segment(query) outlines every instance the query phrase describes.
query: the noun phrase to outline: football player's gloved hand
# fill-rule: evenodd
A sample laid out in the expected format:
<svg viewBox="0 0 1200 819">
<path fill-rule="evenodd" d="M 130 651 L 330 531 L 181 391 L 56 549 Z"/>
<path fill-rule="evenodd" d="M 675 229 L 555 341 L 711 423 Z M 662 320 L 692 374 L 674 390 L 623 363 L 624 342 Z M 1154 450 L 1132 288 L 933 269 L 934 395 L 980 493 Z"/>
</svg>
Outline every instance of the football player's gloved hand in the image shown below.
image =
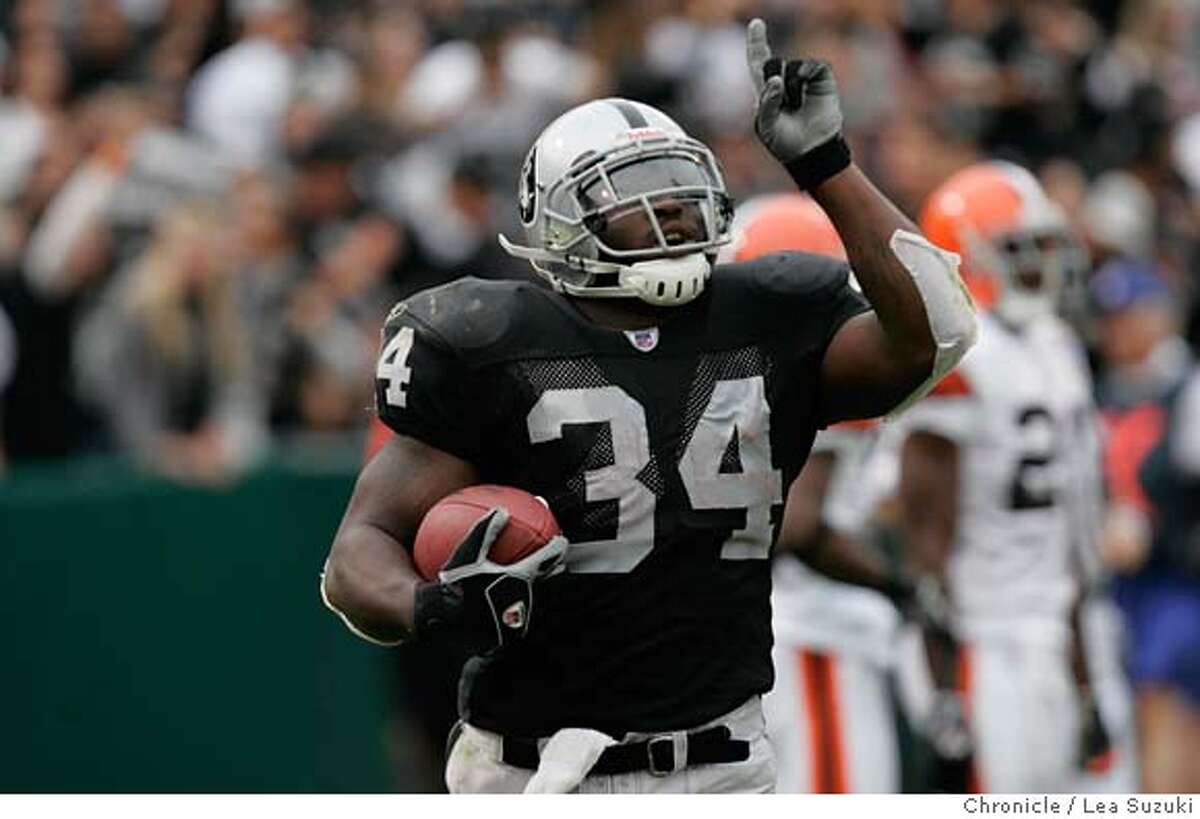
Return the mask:
<svg viewBox="0 0 1200 819">
<path fill-rule="evenodd" d="M 952 625 L 954 608 L 944 586 L 935 578 L 927 575 L 920 578 L 915 586 L 910 615 L 914 619 L 928 632 L 935 632 L 941 635 L 951 635 L 953 631 Z"/>
<path fill-rule="evenodd" d="M 924 722 L 919 728 L 921 733 L 929 744 L 933 755 L 933 767 L 930 775 L 933 791 L 945 793 L 965 793 L 971 790 L 971 773 L 973 765 L 974 746 L 966 716 L 962 697 L 954 690 L 938 689 L 931 708 Z"/>
<path fill-rule="evenodd" d="M 933 704 L 922 728 L 922 732 L 939 757 L 950 760 L 960 760 L 968 758 L 974 749 L 961 697 L 956 691 L 940 689 L 935 694 Z"/>
<path fill-rule="evenodd" d="M 490 560 L 490 552 L 509 520 L 509 511 L 497 506 L 481 517 L 457 546 L 439 575 L 439 582 L 423 583 L 417 587 L 415 602 L 415 623 L 417 637 L 430 636 L 442 631 L 457 633 L 472 649 L 483 651 L 523 638 L 529 628 L 537 584 L 563 571 L 567 540 L 561 536 L 556 536 L 532 553 L 512 564 L 503 565 Z"/>
<path fill-rule="evenodd" d="M 1079 767 L 1084 770 L 1103 767 L 1105 758 L 1112 749 L 1112 744 L 1095 699 L 1090 693 L 1083 692 L 1080 697 L 1079 711 L 1080 715 L 1080 728 L 1078 754 Z"/>
<path fill-rule="evenodd" d="M 917 624 L 927 632 L 948 636 L 952 633 L 953 605 L 941 584 L 932 576 L 915 577 L 903 571 L 896 571 L 883 591 L 897 608 L 905 619 Z"/>
<path fill-rule="evenodd" d="M 765 23 L 760 19 L 750 21 L 747 31 L 747 57 L 757 97 L 755 128 L 760 139 L 767 148 L 785 167 L 801 189 L 813 188 L 850 165 L 850 151 L 841 133 L 843 120 L 836 84 L 829 63 L 817 60 L 784 60 L 773 56 L 768 42 Z"/>
</svg>

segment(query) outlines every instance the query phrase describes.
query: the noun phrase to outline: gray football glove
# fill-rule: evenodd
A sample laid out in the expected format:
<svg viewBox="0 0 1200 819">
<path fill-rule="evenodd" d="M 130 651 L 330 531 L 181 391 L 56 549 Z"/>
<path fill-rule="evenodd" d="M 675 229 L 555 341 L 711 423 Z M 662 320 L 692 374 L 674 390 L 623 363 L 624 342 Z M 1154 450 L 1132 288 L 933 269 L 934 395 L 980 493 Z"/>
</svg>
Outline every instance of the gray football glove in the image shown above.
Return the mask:
<svg viewBox="0 0 1200 819">
<path fill-rule="evenodd" d="M 973 744 L 961 696 L 956 692 L 943 689 L 939 689 L 924 723 L 921 727 L 921 731 L 939 756 L 947 759 L 958 760 L 967 758 L 973 752 Z"/>
<path fill-rule="evenodd" d="M 929 744 L 932 754 L 930 775 L 930 787 L 934 792 L 949 793 L 966 793 L 972 790 L 972 773 L 974 765 L 974 746 L 962 698 L 956 691 L 939 689 L 935 696 L 932 708 L 919 730 Z"/>
<path fill-rule="evenodd" d="M 756 18 L 749 23 L 747 30 L 747 59 L 757 96 L 755 128 L 760 139 L 770 152 L 782 163 L 802 190 L 814 187 L 845 168 L 850 164 L 850 152 L 841 134 L 843 119 L 835 80 L 829 64 L 818 60 L 783 60 L 772 55 L 764 21 Z"/>
<path fill-rule="evenodd" d="M 439 574 L 439 582 L 421 584 L 416 590 L 416 616 L 418 636 L 427 636 L 443 629 L 457 632 L 472 649 L 484 651 L 524 637 L 532 619 L 535 589 L 538 583 L 563 571 L 567 540 L 560 534 L 532 553 L 511 564 L 499 564 L 490 559 L 490 551 L 510 519 L 508 509 L 495 507 L 481 517 L 458 545 Z"/>
</svg>

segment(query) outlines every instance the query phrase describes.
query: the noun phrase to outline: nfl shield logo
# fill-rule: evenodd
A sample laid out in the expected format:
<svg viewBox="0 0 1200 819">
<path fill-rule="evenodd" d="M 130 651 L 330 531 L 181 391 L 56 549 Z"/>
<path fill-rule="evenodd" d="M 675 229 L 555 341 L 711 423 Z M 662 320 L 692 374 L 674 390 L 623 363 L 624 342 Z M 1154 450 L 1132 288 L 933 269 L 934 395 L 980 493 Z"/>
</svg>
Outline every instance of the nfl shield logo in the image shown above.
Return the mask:
<svg viewBox="0 0 1200 819">
<path fill-rule="evenodd" d="M 624 332 L 634 348 L 642 352 L 648 352 L 654 349 L 657 345 L 659 338 L 659 331 L 657 327 L 627 331 Z"/>
</svg>

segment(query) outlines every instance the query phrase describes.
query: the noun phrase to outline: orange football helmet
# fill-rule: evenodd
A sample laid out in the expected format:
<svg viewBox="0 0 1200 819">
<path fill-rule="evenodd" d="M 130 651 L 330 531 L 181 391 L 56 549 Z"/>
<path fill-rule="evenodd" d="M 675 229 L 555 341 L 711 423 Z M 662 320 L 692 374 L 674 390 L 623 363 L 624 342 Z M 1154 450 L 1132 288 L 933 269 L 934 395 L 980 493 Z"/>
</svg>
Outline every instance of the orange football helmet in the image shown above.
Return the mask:
<svg viewBox="0 0 1200 819">
<path fill-rule="evenodd" d="M 735 214 L 732 229 L 733 240 L 729 248 L 729 257 L 735 261 L 745 261 L 767 254 L 788 251 L 799 251 L 832 256 L 845 261 L 847 257 L 844 246 L 834 227 L 822 209 L 807 195 L 797 193 L 759 196 L 746 202 L 738 208 Z"/>
<path fill-rule="evenodd" d="M 1049 199 L 1034 175 L 1019 166 L 1002 160 L 976 163 L 954 174 L 928 196 L 920 217 L 920 227 L 930 241 L 961 256 L 960 272 L 979 307 L 992 309 L 1005 320 L 1021 325 L 1035 316 L 1055 311 L 1062 290 L 1072 276 L 1082 275 L 1088 261 L 1084 249 L 1072 232 L 1061 208 Z"/>
</svg>

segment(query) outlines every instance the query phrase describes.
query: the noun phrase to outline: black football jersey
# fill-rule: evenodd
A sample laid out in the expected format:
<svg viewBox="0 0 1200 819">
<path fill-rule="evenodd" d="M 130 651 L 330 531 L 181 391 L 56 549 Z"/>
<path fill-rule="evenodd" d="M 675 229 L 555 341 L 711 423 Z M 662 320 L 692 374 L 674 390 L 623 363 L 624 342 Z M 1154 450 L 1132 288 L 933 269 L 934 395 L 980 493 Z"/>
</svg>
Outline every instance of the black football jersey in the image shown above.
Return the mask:
<svg viewBox="0 0 1200 819">
<path fill-rule="evenodd" d="M 715 268 L 707 291 L 654 328 L 632 331 L 609 330 L 587 321 L 563 296 L 534 283 L 466 279 L 423 292 L 396 306 L 386 322 L 377 383 L 378 412 L 391 428 L 472 462 L 486 482 L 514 486 L 545 497 L 568 539 L 567 574 L 539 587 L 526 640 L 469 665 L 459 696 L 465 719 L 482 728 L 511 735 L 542 736 L 564 727 L 590 727 L 613 733 L 687 728 L 718 716 L 772 686 L 769 559 L 788 486 L 804 463 L 816 432 L 820 362 L 836 329 L 868 305 L 847 283 L 847 266 L 826 257 L 781 254 Z"/>
</svg>

